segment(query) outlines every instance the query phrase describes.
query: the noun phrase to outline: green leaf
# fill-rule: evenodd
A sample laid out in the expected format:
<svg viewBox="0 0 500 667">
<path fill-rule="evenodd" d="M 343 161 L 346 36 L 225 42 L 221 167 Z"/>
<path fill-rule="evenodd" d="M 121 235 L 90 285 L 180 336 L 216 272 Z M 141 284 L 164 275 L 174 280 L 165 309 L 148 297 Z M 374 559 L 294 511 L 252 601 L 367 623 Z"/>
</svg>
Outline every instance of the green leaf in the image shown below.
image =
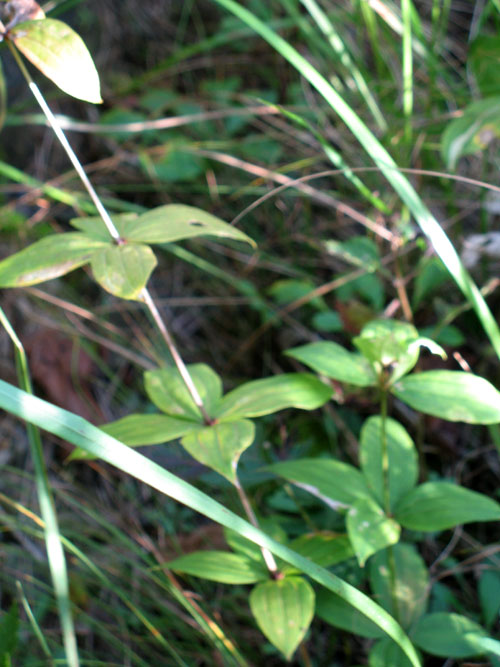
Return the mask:
<svg viewBox="0 0 500 667">
<path fill-rule="evenodd" d="M 183 437 L 181 441 L 182 446 L 198 461 L 214 470 L 228 479 L 233 484 L 236 480 L 236 473 L 239 457 L 253 442 L 255 435 L 255 428 L 254 423 L 246 419 L 227 423 L 218 423 L 192 432 Z"/>
<path fill-rule="evenodd" d="M 152 402 L 162 411 L 172 416 L 178 416 L 202 423 L 202 417 L 189 392 L 177 368 L 164 368 L 152 371 L 147 371 L 144 375 L 146 393 Z M 222 396 L 222 382 L 219 375 L 206 364 L 193 364 L 187 366 L 190 375 L 208 413 L 212 416 L 214 406 Z"/>
<path fill-rule="evenodd" d="M 481 605 L 484 623 L 487 628 L 491 628 L 495 622 L 499 619 L 500 611 L 500 572 L 496 570 L 486 570 L 482 572 L 479 579 L 478 588 L 479 597 Z"/>
<path fill-rule="evenodd" d="M 419 352 L 419 346 L 412 345 L 418 340 L 418 332 L 414 326 L 409 323 L 389 320 L 373 320 L 364 326 L 359 336 L 353 339 L 354 344 L 364 356 L 368 360 L 378 368 L 385 368 L 392 367 L 391 382 L 395 380 L 411 370 L 418 360 Z"/>
<path fill-rule="evenodd" d="M 317 594 L 316 607 L 316 614 L 324 621 L 336 627 L 353 634 L 368 638 L 379 638 L 385 636 L 378 626 L 369 618 L 343 600 L 340 596 L 325 590 L 319 590 Z"/>
<path fill-rule="evenodd" d="M 389 418 L 386 421 L 386 439 L 389 464 L 388 473 L 390 500 L 390 506 L 392 510 L 398 501 L 415 486 L 418 478 L 418 456 L 412 440 L 404 428 L 396 421 Z M 360 464 L 368 486 L 381 505 L 384 503 L 384 476 L 382 462 L 382 419 L 378 416 L 372 416 L 364 423 L 360 438 Z"/>
<path fill-rule="evenodd" d="M 264 563 L 261 549 L 253 542 L 243 537 L 235 531 L 225 528 L 224 531 L 224 536 L 227 543 L 234 552 L 242 554 L 251 559 L 259 562 Z M 271 519 L 259 519 L 259 525 L 261 530 L 265 531 L 266 534 L 282 544 L 286 544 L 288 540 L 286 533 L 280 526 Z"/>
<path fill-rule="evenodd" d="M 370 493 L 362 475 L 356 468 L 348 464 L 331 459 L 317 458 L 304 458 L 291 461 L 275 463 L 265 468 L 270 471 L 305 489 L 331 506 L 337 508 L 352 505 L 357 499 L 369 497 Z"/>
<path fill-rule="evenodd" d="M 497 35 L 492 35 L 480 34 L 470 45 L 468 51 L 467 63 L 475 77 L 479 89 L 483 97 L 500 94 L 500 50 Z"/>
<path fill-rule="evenodd" d="M 347 535 L 339 534 L 328 531 L 322 531 L 317 533 L 305 534 L 294 540 L 289 545 L 293 550 L 323 567 L 329 567 L 353 557 L 354 553 L 351 544 Z"/>
<path fill-rule="evenodd" d="M 250 607 L 260 629 L 270 642 L 283 653 L 285 657 L 289 660 L 304 637 L 314 616 L 315 598 L 314 591 L 308 582 L 298 577 L 287 577 L 280 580 L 270 581 L 260 584 L 253 589 L 250 595 Z"/>
<path fill-rule="evenodd" d="M 474 153 L 485 149 L 491 141 L 500 136 L 500 122 L 499 118 L 500 106 L 500 97 L 493 97 L 475 102 L 466 107 L 461 116 L 451 121 L 443 134 L 441 144 L 441 153 L 448 169 L 454 170 L 460 157 Z"/>
<path fill-rule="evenodd" d="M 412 545 L 403 543 L 398 543 L 392 547 L 392 554 L 394 566 L 394 582 L 392 578 L 389 549 L 383 550 L 374 555 L 370 562 L 370 584 L 376 600 L 392 615 L 398 618 L 403 628 L 409 628 L 426 612 L 428 596 L 430 588 L 429 574 L 425 563 Z"/>
<path fill-rule="evenodd" d="M 276 557 L 301 570 L 312 579 L 340 597 L 365 615 L 369 615 L 373 622 L 396 641 L 410 658 L 414 667 L 421 667 L 420 661 L 409 639 L 396 621 L 384 610 L 367 596 L 337 576 L 296 553 L 273 539 L 207 495 L 122 443 L 108 435 L 82 418 L 27 393 L 10 384 L 0 380 L 0 407 L 22 419 L 40 427 L 96 456 L 173 499 L 226 527 L 230 528 L 258 545 L 271 551 Z"/>
<path fill-rule="evenodd" d="M 332 395 L 332 389 L 328 387 L 313 375 L 304 373 L 289 373 L 263 379 L 247 382 L 224 396 L 216 408 L 215 417 L 224 421 L 241 417 L 257 417 L 274 413 L 287 408 L 295 408 L 307 410 L 312 410 L 321 406 L 329 400 Z"/>
<path fill-rule="evenodd" d="M 168 442 L 181 437 L 192 431 L 202 428 L 201 424 L 187 419 L 177 418 L 162 414 L 132 414 L 123 418 L 100 427 L 104 432 L 131 447 L 160 444 Z M 66 460 L 88 459 L 92 457 L 77 447 Z"/>
<path fill-rule="evenodd" d="M 390 639 L 386 638 L 380 640 L 374 645 L 370 651 L 368 663 L 369 667 L 411 667 L 411 663 L 404 653 L 395 642 Z"/>
<path fill-rule="evenodd" d="M 229 584 L 250 584 L 267 580 L 270 575 L 264 565 L 260 565 L 254 560 L 249 559 L 242 555 L 221 551 L 197 551 L 180 557 L 167 563 L 169 569 L 204 579 Z"/>
<path fill-rule="evenodd" d="M 94 278 L 106 291 L 122 299 L 135 300 L 139 299 L 142 291 L 146 286 L 150 276 L 156 265 L 157 261 L 150 247 L 143 245 L 133 245 L 125 244 L 110 246 L 94 253 L 91 259 L 91 267 Z"/>
<path fill-rule="evenodd" d="M 376 376 L 372 367 L 360 354 L 350 352 L 343 347 L 333 342 L 324 341 L 309 344 L 286 351 L 286 354 L 300 361 L 320 374 L 330 378 L 358 386 L 372 386 L 376 384 Z"/>
<path fill-rule="evenodd" d="M 347 514 L 346 526 L 349 537 L 359 563 L 362 568 L 369 557 L 384 548 L 398 542 L 401 530 L 400 526 L 392 519 L 386 516 L 381 507 L 374 501 L 368 498 L 361 498 L 356 501 Z"/>
<path fill-rule="evenodd" d="M 13 602 L 8 612 L 4 613 L 0 618 L 0 664 L 2 667 L 11 665 L 11 661 L 10 659 L 15 650 L 18 643 L 19 623 L 19 614 L 17 604 Z"/>
<path fill-rule="evenodd" d="M 110 244 L 90 239 L 83 234 L 70 232 L 48 236 L 7 258 L 0 262 L 0 287 L 17 287 L 37 284 L 63 275 L 89 262 L 96 251 Z"/>
<path fill-rule="evenodd" d="M 412 634 L 414 643 L 428 653 L 445 658 L 463 658 L 476 656 L 481 653 L 476 644 L 475 639 L 486 637 L 486 633 L 481 626 L 465 617 L 458 614 L 439 612 L 423 616 L 419 621 Z"/>
<path fill-rule="evenodd" d="M 108 229 L 100 216 L 89 216 L 87 217 L 74 218 L 69 221 L 71 225 L 86 235 L 94 239 L 110 243 L 110 237 Z M 123 214 L 115 214 L 111 216 L 112 221 L 119 233 L 121 239 L 128 241 L 131 229 L 137 224 L 138 214 L 134 213 L 125 213 Z"/>
<path fill-rule="evenodd" d="M 475 424 L 492 424 L 500 422 L 500 394 L 493 385 L 483 378 L 469 373 L 458 371 L 435 370 L 415 374 L 401 379 L 392 388 L 392 392 L 401 400 L 414 409 L 450 421 L 458 421 Z"/>
<path fill-rule="evenodd" d="M 495 521 L 500 520 L 500 504 L 485 495 L 464 488 L 449 482 L 427 482 L 410 491 L 400 502 L 396 508 L 395 517 L 402 526 L 409 529 L 421 531 L 438 531 L 448 529 L 461 524 L 479 521 Z"/>
<path fill-rule="evenodd" d="M 28 60 L 50 79 L 63 91 L 72 96 L 82 100 L 94 103 L 101 103 L 99 77 L 91 57 L 82 39 L 67 24 L 51 18 L 20 23 L 10 30 L 9 37 Z"/>
<path fill-rule="evenodd" d="M 129 229 L 128 239 L 131 241 L 147 243 L 166 243 L 201 236 L 212 236 L 246 242 L 253 246 L 257 245 L 251 238 L 236 228 L 224 222 L 218 218 L 200 209 L 182 204 L 170 204 L 153 209 L 138 217 L 134 226 Z"/>
</svg>

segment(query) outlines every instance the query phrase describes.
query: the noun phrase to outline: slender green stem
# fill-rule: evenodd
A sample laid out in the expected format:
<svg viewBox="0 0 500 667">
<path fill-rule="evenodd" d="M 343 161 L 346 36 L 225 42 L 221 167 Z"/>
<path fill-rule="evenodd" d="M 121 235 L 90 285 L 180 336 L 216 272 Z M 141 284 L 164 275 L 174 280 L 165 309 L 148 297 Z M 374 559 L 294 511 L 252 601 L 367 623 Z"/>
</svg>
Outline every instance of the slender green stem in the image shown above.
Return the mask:
<svg viewBox="0 0 500 667">
<path fill-rule="evenodd" d="M 83 184 L 87 190 L 111 237 L 117 242 L 121 240 L 120 235 L 109 214 L 87 176 L 79 160 L 68 141 L 56 118 L 50 109 L 37 85 L 32 79 L 17 50 L 9 40 L 8 45 L 29 87 L 74 167 Z M 207 425 L 212 422 L 205 408 L 200 395 L 177 349 L 173 339 L 154 302 L 146 287 L 142 292 L 142 300 L 165 341 L 175 364 L 195 404 Z"/>
<path fill-rule="evenodd" d="M 70 667 L 79 667 L 79 661 L 77 644 L 72 615 L 67 567 L 52 493 L 47 474 L 43 453 L 43 448 L 39 430 L 34 424 L 27 423 L 26 425 L 31 452 L 34 464 L 38 496 L 41 513 L 45 523 L 44 535 L 50 572 L 57 602 L 67 660 Z M 0 310 L 0 321 L 10 338 L 14 346 L 18 380 L 21 388 L 29 394 L 33 394 L 30 376 L 28 368 L 26 355 L 22 344 L 1 307 Z"/>
<path fill-rule="evenodd" d="M 413 67 L 412 34 L 412 24 L 411 13 L 412 9 L 411 0 L 401 0 L 401 6 L 403 22 L 402 55 L 403 91 L 403 110 L 405 121 L 404 134 L 407 145 L 410 144 L 412 137 L 412 128 L 411 123 L 413 115 Z"/>
<path fill-rule="evenodd" d="M 259 529 L 259 526 L 257 518 L 242 486 L 237 476 L 236 476 L 234 484 L 245 512 L 250 522 L 254 527 Z M 271 575 L 275 578 L 278 573 L 278 568 L 273 555 L 268 549 L 261 547 L 262 556 Z"/>
</svg>

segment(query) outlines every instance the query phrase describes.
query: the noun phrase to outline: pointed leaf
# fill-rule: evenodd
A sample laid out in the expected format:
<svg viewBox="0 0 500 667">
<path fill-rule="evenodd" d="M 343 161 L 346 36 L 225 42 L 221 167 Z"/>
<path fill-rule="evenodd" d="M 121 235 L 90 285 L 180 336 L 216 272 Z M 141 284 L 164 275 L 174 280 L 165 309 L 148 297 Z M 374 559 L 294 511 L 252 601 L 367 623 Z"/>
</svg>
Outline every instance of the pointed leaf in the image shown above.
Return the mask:
<svg viewBox="0 0 500 667">
<path fill-rule="evenodd" d="M 232 550 L 253 560 L 264 563 L 261 549 L 253 542 L 249 540 L 232 530 L 225 528 L 224 533 L 225 540 Z M 275 540 L 283 544 L 287 544 L 288 540 L 286 533 L 280 526 L 271 519 L 260 519 L 259 522 L 260 529 L 264 531 L 269 536 Z"/>
<path fill-rule="evenodd" d="M 266 580 L 270 577 L 265 565 L 260 565 L 255 561 L 242 555 L 221 551 L 197 551 L 180 557 L 167 563 L 169 569 L 204 579 L 229 584 L 250 584 Z"/>
<path fill-rule="evenodd" d="M 94 278 L 105 290 L 117 297 L 130 300 L 138 299 L 157 263 L 156 259 L 150 247 L 143 245 L 136 245 L 125 244 L 109 246 L 93 254 L 91 261 L 91 266 Z"/>
<path fill-rule="evenodd" d="M 69 233 L 50 235 L 7 258 L 0 262 L 0 287 L 12 287 L 34 285 L 63 275 L 89 262 L 96 251 L 106 247 L 109 243 L 93 240 L 83 234 L 70 232 Z"/>
<path fill-rule="evenodd" d="M 404 428 L 397 421 L 390 419 L 386 419 L 386 438 L 389 463 L 388 472 L 391 510 L 398 501 L 415 486 L 418 478 L 418 456 L 412 440 Z M 360 465 L 369 488 L 380 503 L 384 503 L 384 476 L 382 466 L 382 419 L 378 416 L 373 416 L 368 419 L 363 426 L 360 438 Z"/>
<path fill-rule="evenodd" d="M 319 590 L 317 594 L 316 609 L 316 613 L 321 619 L 335 627 L 345 630 L 353 634 L 368 638 L 377 638 L 386 636 L 378 626 L 366 616 L 343 600 L 340 596 L 325 590 Z"/>
<path fill-rule="evenodd" d="M 9 31 L 9 36 L 23 55 L 62 90 L 68 94 L 82 100 L 94 103 L 102 102 L 100 91 L 99 77 L 92 59 L 82 39 L 67 24 L 51 18 L 20 23 Z"/>
<path fill-rule="evenodd" d="M 233 484 L 236 479 L 237 464 L 240 456 L 253 442 L 255 435 L 255 427 L 252 421 L 246 420 L 240 420 L 228 423 L 218 423 L 190 433 L 182 438 L 181 443 L 191 456 L 201 463 L 211 468 L 228 479 Z"/>
<path fill-rule="evenodd" d="M 440 612 L 426 615 L 421 618 L 412 634 L 414 643 L 428 653 L 445 658 L 463 658 L 476 656 L 481 653 L 474 640 L 486 636 L 486 632 L 481 626 L 465 617 L 457 614 Z"/>
<path fill-rule="evenodd" d="M 392 578 L 388 549 L 376 553 L 370 561 L 370 584 L 376 600 L 393 616 L 398 618 L 403 628 L 410 628 L 426 611 L 428 596 L 430 588 L 429 574 L 425 563 L 413 546 L 409 544 L 400 543 L 392 546 L 392 551 L 394 567 L 394 582 Z"/>
<path fill-rule="evenodd" d="M 289 546 L 298 553 L 308 558 L 322 567 L 329 567 L 353 557 L 354 553 L 351 544 L 347 535 L 340 534 L 327 531 L 316 532 L 318 533 L 305 534 L 292 541 Z"/>
<path fill-rule="evenodd" d="M 372 386 L 376 384 L 376 376 L 374 370 L 364 357 L 359 354 L 350 352 L 343 347 L 333 342 L 324 341 L 309 344 L 286 351 L 286 354 L 300 361 L 322 375 L 343 382 L 358 386 Z"/>
<path fill-rule="evenodd" d="M 361 473 L 351 465 L 331 459 L 317 458 L 305 458 L 291 461 L 275 463 L 265 468 L 270 471 L 301 487 L 335 507 L 345 507 L 354 503 L 357 499 L 369 497 L 369 491 Z"/>
<path fill-rule="evenodd" d="M 118 439 L 127 445 L 133 447 L 165 443 L 181 437 L 192 431 L 202 428 L 200 423 L 162 414 L 132 414 L 123 418 L 99 427 L 107 434 Z M 65 461 L 94 458 L 77 448 L 69 456 Z"/>
<path fill-rule="evenodd" d="M 71 225 L 86 235 L 96 240 L 106 241 L 110 241 L 109 231 L 100 216 L 90 216 L 88 217 L 74 218 L 69 221 Z M 118 232 L 121 239 L 128 241 L 131 229 L 137 224 L 138 214 L 134 213 L 125 213 L 123 214 L 115 214 L 111 216 L 112 221 Z"/>
<path fill-rule="evenodd" d="M 152 402 L 162 411 L 173 416 L 179 416 L 202 423 L 202 418 L 177 368 L 165 368 L 152 371 L 147 371 L 144 375 L 146 393 Z M 222 382 L 220 376 L 207 365 L 203 364 L 192 364 L 187 366 L 190 375 L 208 413 L 212 416 L 214 407 L 222 395 Z"/>
<path fill-rule="evenodd" d="M 248 382 L 225 395 L 216 408 L 215 416 L 222 421 L 242 417 L 247 417 L 251 418 L 274 413 L 290 407 L 307 410 L 312 410 L 321 406 L 329 400 L 332 395 L 332 390 L 314 376 L 306 373 L 290 373 Z"/>
<path fill-rule="evenodd" d="M 283 653 L 285 657 L 289 660 L 304 637 L 314 615 L 315 597 L 313 589 L 307 581 L 298 577 L 287 577 L 281 580 L 270 581 L 260 584 L 253 589 L 250 595 L 250 607 L 260 629 L 270 642 Z"/>
<path fill-rule="evenodd" d="M 349 537 L 359 563 L 362 568 L 365 564 L 367 559 L 381 549 L 398 542 L 401 530 L 400 526 L 392 519 L 386 516 L 381 507 L 374 500 L 364 498 L 356 501 L 347 514 L 346 526 Z"/>
<path fill-rule="evenodd" d="M 218 218 L 200 209 L 182 204 L 170 204 L 153 209 L 138 217 L 135 225 L 129 231 L 128 237 L 131 241 L 147 243 L 167 243 L 200 236 L 212 236 L 246 242 L 255 247 L 254 241 L 248 236 L 236 228 L 224 222 Z"/>
<path fill-rule="evenodd" d="M 435 370 L 416 374 L 403 378 L 392 387 L 393 394 L 416 410 L 450 421 L 458 421 L 476 424 L 491 424 L 500 422 L 500 394 L 493 385 L 483 378 L 466 372 L 456 371 Z"/>
<path fill-rule="evenodd" d="M 500 618 L 500 572 L 496 569 L 494 570 L 486 570 L 482 572 L 479 579 L 478 590 L 484 623 L 487 628 L 491 628 L 495 622 Z"/>
<path fill-rule="evenodd" d="M 400 502 L 396 508 L 395 517 L 402 526 L 409 529 L 421 531 L 436 531 L 448 529 L 461 524 L 479 521 L 495 521 L 500 520 L 500 504 L 485 495 L 464 488 L 449 482 L 427 482 L 410 491 Z"/>
</svg>

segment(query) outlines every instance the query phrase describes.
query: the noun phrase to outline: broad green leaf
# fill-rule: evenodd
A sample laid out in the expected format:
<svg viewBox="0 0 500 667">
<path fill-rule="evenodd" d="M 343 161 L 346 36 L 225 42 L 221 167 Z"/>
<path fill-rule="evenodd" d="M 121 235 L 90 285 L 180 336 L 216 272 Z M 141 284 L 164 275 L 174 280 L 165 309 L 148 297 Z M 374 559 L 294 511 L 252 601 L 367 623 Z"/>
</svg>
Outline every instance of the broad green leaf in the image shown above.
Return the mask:
<svg viewBox="0 0 500 667">
<path fill-rule="evenodd" d="M 378 626 L 366 616 L 350 605 L 338 595 L 325 590 L 319 590 L 317 594 L 316 605 L 316 614 L 324 621 L 336 627 L 347 631 L 353 634 L 368 638 L 379 638 L 385 636 Z"/>
<path fill-rule="evenodd" d="M 403 543 L 398 543 L 392 547 L 392 557 L 387 549 L 376 553 L 370 561 L 370 584 L 376 600 L 392 615 L 398 618 L 404 628 L 410 628 L 426 611 L 428 596 L 430 588 L 429 574 L 425 563 L 412 545 Z M 394 568 L 394 581 L 392 581 L 391 564 L 391 558 L 393 558 Z"/>
<path fill-rule="evenodd" d="M 94 253 L 91 259 L 91 267 L 94 278 L 106 291 L 122 299 L 137 300 L 145 287 L 157 263 L 156 258 L 148 245 L 124 244 L 109 246 Z"/>
<path fill-rule="evenodd" d="M 490 629 L 500 616 L 500 572 L 496 569 L 492 570 L 486 570 L 482 572 L 479 579 L 478 588 L 479 597 L 481 604 L 482 613 L 485 626 Z"/>
<path fill-rule="evenodd" d="M 222 551 L 197 551 L 180 557 L 167 563 L 169 569 L 204 579 L 229 584 L 250 584 L 269 579 L 269 574 L 265 566 L 240 554 L 236 554 Z"/>
<path fill-rule="evenodd" d="M 323 341 L 309 344 L 286 351 L 286 354 L 300 361 L 322 375 L 340 381 L 359 386 L 372 386 L 376 384 L 376 375 L 370 364 L 359 354 L 351 352 L 334 342 Z"/>
<path fill-rule="evenodd" d="M 305 534 L 292 541 L 289 546 L 295 551 L 323 567 L 329 567 L 353 557 L 354 553 L 351 544 L 347 535 L 339 534 L 328 531 L 322 531 L 317 533 Z"/>
<path fill-rule="evenodd" d="M 374 645 L 370 651 L 368 663 L 368 667 L 411 667 L 411 663 L 404 653 L 395 642 L 390 639 L 386 638 L 380 640 Z"/>
<path fill-rule="evenodd" d="M 314 616 L 315 600 L 315 594 L 309 583 L 300 577 L 285 577 L 284 579 L 270 581 L 257 585 L 252 591 L 249 598 L 251 610 L 261 630 L 271 643 L 283 653 L 289 661 L 304 637 Z"/>
<path fill-rule="evenodd" d="M 8 612 L 4 613 L 0 617 L 0 663 L 1 667 L 8 667 L 12 664 L 11 659 L 18 643 L 19 623 L 19 615 L 17 603 L 15 601 L 11 606 Z"/>
<path fill-rule="evenodd" d="M 401 530 L 400 526 L 392 519 L 386 516 L 381 507 L 374 500 L 367 498 L 361 498 L 356 501 L 347 514 L 346 524 L 349 537 L 360 566 L 363 567 L 369 557 L 384 548 L 398 542 Z"/>
<path fill-rule="evenodd" d="M 224 222 L 218 218 L 200 209 L 182 204 L 170 204 L 153 209 L 142 215 L 136 220 L 136 224 L 130 227 L 128 237 L 131 241 L 147 243 L 167 243 L 200 236 L 212 236 L 246 242 L 255 247 L 254 241 L 248 236 L 236 228 Z"/>
<path fill-rule="evenodd" d="M 500 97 L 491 97 L 473 103 L 466 107 L 461 116 L 451 121 L 443 134 L 441 144 L 441 153 L 448 169 L 454 170 L 460 157 L 474 153 L 485 149 L 491 141 L 500 136 L 500 121 L 499 117 L 500 107 Z"/>
<path fill-rule="evenodd" d="M 421 531 L 438 531 L 448 529 L 466 523 L 484 521 L 500 521 L 500 504 L 485 495 L 464 488 L 449 482 L 427 482 L 410 491 L 399 503 L 396 508 L 395 517 L 402 526 L 409 529 Z"/>
<path fill-rule="evenodd" d="M 234 422 L 224 423 L 219 423 L 191 432 L 182 438 L 181 444 L 196 460 L 209 467 L 225 477 L 231 482 L 235 483 L 237 466 L 240 455 L 252 444 L 255 436 L 255 427 L 252 421 L 246 420 L 239 420 Z"/>
<path fill-rule="evenodd" d="M 400 380 L 392 387 L 392 392 L 401 400 L 414 409 L 450 421 L 457 421 L 475 424 L 492 424 L 500 422 L 500 392 L 489 382 L 483 378 L 469 373 L 458 371 L 434 370 L 411 375 Z"/>
<path fill-rule="evenodd" d="M 92 59 L 82 39 L 66 24 L 56 19 L 44 19 L 20 23 L 11 30 L 9 36 L 24 56 L 63 91 L 72 96 L 82 100 L 94 103 L 101 103 L 99 77 Z"/>
<path fill-rule="evenodd" d="M 500 49 L 497 35 L 478 34 L 480 35 L 470 44 L 467 59 L 467 65 L 475 76 L 477 85 L 483 97 L 500 94 Z"/>
<path fill-rule="evenodd" d="M 357 499 L 369 497 L 370 494 L 362 474 L 353 466 L 333 459 L 315 458 L 305 458 L 284 462 L 280 462 L 267 466 L 266 469 L 282 477 L 308 491 L 333 507 L 338 508 L 346 507 L 353 504 Z"/>
<path fill-rule="evenodd" d="M 388 471 L 390 502 L 391 509 L 393 509 L 398 501 L 415 486 L 418 478 L 418 456 L 412 440 L 404 428 L 396 421 L 389 418 L 386 421 L 386 440 L 389 465 Z M 382 419 L 378 416 L 372 416 L 364 423 L 360 438 L 360 464 L 368 486 L 382 506 L 384 502 L 384 477 L 382 463 Z"/>
<path fill-rule="evenodd" d="M 389 319 L 381 320 L 373 320 L 364 326 L 359 336 L 353 339 L 354 345 L 358 348 L 365 358 L 378 368 L 392 368 L 391 380 L 392 382 L 411 370 L 418 360 L 419 352 L 419 347 L 413 344 L 418 340 L 418 332 L 414 326 L 408 323 Z"/>
<path fill-rule="evenodd" d="M 0 380 L 0 407 L 22 419 L 42 428 L 99 458 L 175 500 L 224 526 L 234 530 L 244 537 L 269 550 L 277 557 L 302 571 L 312 579 L 340 597 L 365 615 L 399 644 L 411 660 L 413 667 L 421 667 L 421 663 L 410 641 L 398 623 L 384 610 L 367 596 L 337 576 L 296 553 L 273 539 L 235 514 L 206 494 L 164 469 L 135 450 L 124 445 L 80 417 L 22 391 L 13 385 Z"/>
<path fill-rule="evenodd" d="M 215 417 L 224 421 L 241 417 L 257 417 L 274 413 L 287 408 L 295 408 L 307 410 L 312 410 L 321 406 L 329 400 L 332 395 L 333 391 L 313 375 L 305 373 L 289 373 L 245 383 L 234 390 L 225 395 L 216 407 Z"/>
<path fill-rule="evenodd" d="M 144 377 L 146 393 L 152 402 L 161 410 L 169 415 L 182 417 L 195 421 L 201 422 L 201 416 L 178 370 L 173 367 L 144 372 Z M 213 407 L 217 402 L 222 394 L 222 382 L 219 375 L 206 364 L 193 364 L 187 366 L 188 371 L 201 398 L 209 414 L 212 415 Z"/>
<path fill-rule="evenodd" d="M 109 243 L 110 237 L 108 229 L 100 216 L 89 216 L 87 217 L 74 218 L 69 221 L 71 225 L 86 235 L 96 240 L 105 241 Z M 115 214 L 111 216 L 112 221 L 120 235 L 121 239 L 128 241 L 131 229 L 137 224 L 138 214 L 134 213 L 125 213 L 123 214 Z"/>
<path fill-rule="evenodd" d="M 162 414 L 132 414 L 123 418 L 100 427 L 103 431 L 127 445 L 133 447 L 165 443 L 181 437 L 192 431 L 202 428 L 202 424 L 187 419 L 177 418 Z M 79 459 L 89 459 L 90 455 L 78 448 L 72 452 L 67 461 Z"/>
<path fill-rule="evenodd" d="M 481 653 L 474 639 L 486 637 L 486 633 L 481 626 L 465 617 L 458 614 L 439 612 L 423 616 L 419 621 L 412 634 L 412 638 L 415 644 L 423 650 L 433 655 L 446 658 L 461 658 L 472 657 Z"/>
<path fill-rule="evenodd" d="M 8 257 L 0 262 L 0 287 L 15 287 L 33 285 L 61 276 L 89 262 L 95 252 L 110 244 L 90 239 L 81 233 L 70 233 L 51 235 Z"/>
</svg>

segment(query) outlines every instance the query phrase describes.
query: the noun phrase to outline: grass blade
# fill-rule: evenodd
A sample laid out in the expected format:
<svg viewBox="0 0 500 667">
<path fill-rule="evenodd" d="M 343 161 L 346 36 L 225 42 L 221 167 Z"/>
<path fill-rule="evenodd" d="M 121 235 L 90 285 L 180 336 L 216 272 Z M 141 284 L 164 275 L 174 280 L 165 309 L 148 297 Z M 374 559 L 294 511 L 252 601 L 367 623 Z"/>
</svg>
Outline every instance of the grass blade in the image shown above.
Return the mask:
<svg viewBox="0 0 500 667">
<path fill-rule="evenodd" d="M 213 0 L 218 4 L 225 8 L 251 27 L 302 74 L 309 82 L 325 99 L 346 124 L 406 205 L 454 279 L 475 311 L 497 354 L 500 359 L 500 331 L 495 319 L 481 294 L 463 265 L 455 249 L 444 231 L 405 176 L 399 171 L 396 164 L 391 156 L 360 118 L 328 82 L 298 51 L 250 12 L 232 0 Z"/>
<path fill-rule="evenodd" d="M 299 569 L 315 581 L 338 595 L 364 614 L 368 616 L 401 647 L 414 667 L 420 667 L 421 663 L 410 641 L 398 623 L 384 610 L 365 595 L 341 579 L 269 537 L 204 493 L 165 470 L 136 451 L 122 444 L 82 418 L 51 404 L 0 380 L 0 407 L 13 414 L 68 441 L 156 489 L 168 496 L 222 525 L 233 530 Z"/>
</svg>

